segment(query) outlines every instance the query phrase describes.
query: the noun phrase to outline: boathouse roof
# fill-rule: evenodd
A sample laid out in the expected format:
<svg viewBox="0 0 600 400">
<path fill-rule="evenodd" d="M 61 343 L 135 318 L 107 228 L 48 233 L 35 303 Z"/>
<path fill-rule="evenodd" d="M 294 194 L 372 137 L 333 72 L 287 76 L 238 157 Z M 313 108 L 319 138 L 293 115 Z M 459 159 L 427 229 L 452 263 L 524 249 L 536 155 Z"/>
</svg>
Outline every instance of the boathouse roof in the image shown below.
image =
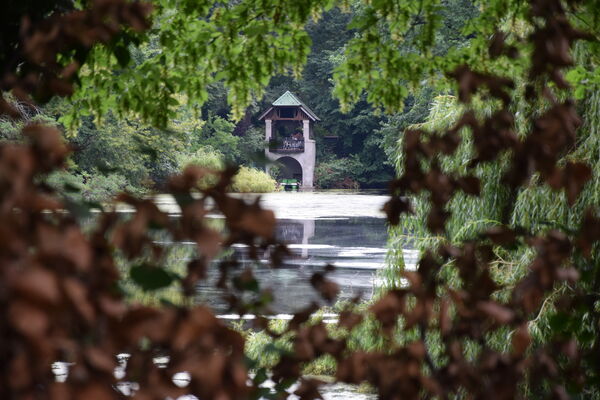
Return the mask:
<svg viewBox="0 0 600 400">
<path fill-rule="evenodd" d="M 285 93 L 281 95 L 278 99 L 273 102 L 271 107 L 262 114 L 259 118 L 261 121 L 275 107 L 298 107 L 314 121 L 320 121 L 320 119 L 312 110 L 290 91 L 286 91 Z"/>
</svg>

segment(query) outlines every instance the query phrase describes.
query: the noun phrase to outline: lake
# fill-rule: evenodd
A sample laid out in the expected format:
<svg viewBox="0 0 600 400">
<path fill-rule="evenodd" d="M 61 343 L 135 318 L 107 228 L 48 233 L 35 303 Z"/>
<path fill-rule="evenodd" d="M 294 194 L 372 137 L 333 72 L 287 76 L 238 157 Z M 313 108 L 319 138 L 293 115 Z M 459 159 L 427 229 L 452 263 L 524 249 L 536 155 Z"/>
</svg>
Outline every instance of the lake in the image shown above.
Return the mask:
<svg viewBox="0 0 600 400">
<path fill-rule="evenodd" d="M 262 207 L 274 210 L 277 220 L 276 237 L 288 244 L 294 255 L 285 261 L 283 267 L 275 269 L 268 267 L 267 261 L 255 267 L 255 275 L 262 288 L 269 288 L 273 292 L 275 300 L 271 308 L 273 312 L 283 318 L 321 300 L 308 282 L 312 273 L 322 270 L 325 265 L 332 264 L 337 268 L 328 276 L 340 286 L 340 300 L 358 297 L 369 300 L 379 283 L 377 271 L 383 267 L 385 262 L 387 235 L 387 226 L 382 208 L 389 196 L 371 192 L 339 191 L 314 191 L 310 192 L 279 192 L 260 195 Z M 207 280 L 198 286 L 197 301 L 208 305 L 225 318 L 235 318 L 227 313 L 227 307 L 221 300 L 222 291 L 213 286 L 219 276 L 216 268 L 210 268 Z M 156 204 L 163 210 L 175 216 L 179 213 L 179 207 L 170 195 L 156 196 Z M 236 251 L 243 264 L 251 262 L 244 257 L 244 247 L 236 246 Z M 411 250 L 405 250 L 405 257 L 408 264 L 414 263 L 416 256 Z M 257 195 L 237 195 L 252 202 Z"/>
<path fill-rule="evenodd" d="M 335 191 L 314 191 L 310 192 L 282 192 L 260 195 L 263 207 L 274 211 L 277 219 L 276 237 L 288 244 L 293 254 L 281 268 L 271 269 L 265 260 L 254 267 L 256 277 L 262 288 L 270 288 L 274 295 L 274 302 L 271 307 L 274 318 L 290 319 L 293 313 L 320 299 L 308 281 L 313 272 L 320 271 L 328 264 L 335 265 L 335 270 L 328 276 L 340 286 L 340 299 L 347 299 L 359 296 L 365 300 L 369 300 L 380 283 L 378 272 L 385 264 L 387 229 L 385 215 L 381 210 L 388 197 L 375 192 Z M 241 316 L 230 314 L 222 298 L 222 292 L 214 287 L 218 272 L 216 268 L 210 268 L 207 280 L 197 286 L 196 301 L 210 306 L 221 319 L 230 320 L 242 318 L 251 319 L 252 315 Z M 358 400 L 368 400 L 376 398 L 373 394 L 357 393 L 357 386 L 333 383 L 326 385 L 321 390 L 325 400 L 343 399 Z M 170 195 L 158 195 L 154 199 L 159 208 L 176 219 L 181 210 Z M 69 367 L 64 363 L 55 363 L 53 368 L 58 379 L 66 379 Z M 189 374 L 180 371 L 173 379 L 176 384 L 184 386 L 189 382 Z M 416 253 L 411 250 L 404 250 L 405 260 L 408 268 L 416 262 Z M 233 246 L 243 263 L 249 263 L 243 246 Z M 126 394 L 136 385 L 130 382 L 122 382 L 117 388 Z M 121 372 L 125 366 L 128 354 L 121 354 L 119 359 Z M 327 314 L 325 322 L 336 322 L 337 314 Z M 253 202 L 257 195 L 235 195 Z M 177 246 L 189 246 L 190 250 L 195 247 L 195 243 L 178 243 Z M 192 396 L 184 396 L 180 400 L 196 398 Z M 156 363 L 165 363 L 169 360 L 160 360 Z M 185 263 L 187 259 L 181 258 L 180 263 Z M 126 208 L 120 210 L 126 213 Z"/>
</svg>

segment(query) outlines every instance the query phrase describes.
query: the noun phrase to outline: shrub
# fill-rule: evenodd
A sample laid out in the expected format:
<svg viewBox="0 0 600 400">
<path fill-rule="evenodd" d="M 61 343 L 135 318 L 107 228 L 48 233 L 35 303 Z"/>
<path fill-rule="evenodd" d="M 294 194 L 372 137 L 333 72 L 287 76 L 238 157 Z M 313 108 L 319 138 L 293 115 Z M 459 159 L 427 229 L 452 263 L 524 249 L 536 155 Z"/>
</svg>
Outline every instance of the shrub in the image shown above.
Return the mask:
<svg viewBox="0 0 600 400">
<path fill-rule="evenodd" d="M 118 174 L 109 174 L 105 175 L 99 172 L 95 171 L 91 174 L 84 172 L 80 174 L 75 174 L 65 171 L 58 171 L 48 176 L 46 180 L 47 184 L 54 188 L 65 196 L 73 200 L 78 201 L 82 200 L 94 202 L 99 202 L 108 201 L 117 194 L 121 192 L 126 192 L 138 195 L 144 194 L 144 190 L 133 186 L 128 182 L 125 176 Z"/>
<path fill-rule="evenodd" d="M 220 151 L 216 150 L 209 146 L 198 148 L 194 153 L 182 153 L 177 158 L 177 163 L 180 170 L 182 170 L 189 165 L 195 165 L 209 169 L 216 170 L 222 170 L 225 166 L 223 154 Z M 218 177 L 215 174 L 204 178 L 198 183 L 202 187 L 213 185 L 218 181 Z"/>
<path fill-rule="evenodd" d="M 357 189 L 361 186 L 358 182 L 358 175 L 362 167 L 362 165 L 357 157 L 346 157 L 348 158 L 335 159 L 321 163 L 316 167 L 315 176 L 316 186 L 319 188 L 352 189 Z"/>
<path fill-rule="evenodd" d="M 233 183 L 230 189 L 234 192 L 245 193 L 264 193 L 276 191 L 276 182 L 270 175 L 263 171 L 253 168 L 242 166 L 239 171 L 233 179 Z"/>
<path fill-rule="evenodd" d="M 177 158 L 178 164 L 181 169 L 190 164 L 216 170 L 220 170 L 224 168 L 225 164 L 223 160 L 223 154 L 219 151 L 209 146 L 201 147 L 192 153 L 182 153 Z"/>
<path fill-rule="evenodd" d="M 277 180 L 281 178 L 282 172 L 280 165 L 276 163 L 272 163 L 269 168 L 268 173 L 271 177 L 277 181 Z"/>
<path fill-rule="evenodd" d="M 267 173 L 258 169 L 242 166 L 234 178 L 230 190 L 234 192 L 245 193 L 264 193 L 276 191 L 276 181 Z M 199 149 L 191 154 L 183 154 L 178 157 L 179 168 L 182 169 L 189 165 L 196 165 L 214 170 L 221 170 L 225 168 L 223 154 L 209 146 Z M 208 176 L 201 181 L 201 186 L 207 186 L 215 184 L 218 180 L 218 176 Z"/>
</svg>

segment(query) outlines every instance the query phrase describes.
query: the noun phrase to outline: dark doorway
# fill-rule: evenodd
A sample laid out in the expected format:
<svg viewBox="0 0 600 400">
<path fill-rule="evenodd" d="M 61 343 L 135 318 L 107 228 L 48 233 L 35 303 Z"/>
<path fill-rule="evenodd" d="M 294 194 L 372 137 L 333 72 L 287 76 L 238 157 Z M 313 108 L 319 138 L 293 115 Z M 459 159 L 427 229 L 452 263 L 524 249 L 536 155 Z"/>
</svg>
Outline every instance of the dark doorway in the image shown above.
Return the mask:
<svg viewBox="0 0 600 400">
<path fill-rule="evenodd" d="M 277 163 L 281 165 L 280 179 L 297 179 L 301 184 L 302 180 L 302 166 L 298 161 L 293 158 L 289 157 L 283 157 L 279 159 L 278 158 Z"/>
</svg>

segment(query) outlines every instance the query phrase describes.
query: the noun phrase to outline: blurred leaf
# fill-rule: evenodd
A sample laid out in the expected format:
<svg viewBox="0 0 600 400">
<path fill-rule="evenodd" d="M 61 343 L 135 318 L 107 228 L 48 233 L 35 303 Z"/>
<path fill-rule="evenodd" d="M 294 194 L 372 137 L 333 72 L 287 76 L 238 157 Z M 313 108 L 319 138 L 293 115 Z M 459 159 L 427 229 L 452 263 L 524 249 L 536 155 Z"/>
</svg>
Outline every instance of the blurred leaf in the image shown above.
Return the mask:
<svg viewBox="0 0 600 400">
<path fill-rule="evenodd" d="M 173 280 L 173 276 L 164 269 L 145 264 L 137 265 L 131 268 L 130 273 L 130 278 L 145 291 L 152 291 L 169 286 Z"/>
</svg>

